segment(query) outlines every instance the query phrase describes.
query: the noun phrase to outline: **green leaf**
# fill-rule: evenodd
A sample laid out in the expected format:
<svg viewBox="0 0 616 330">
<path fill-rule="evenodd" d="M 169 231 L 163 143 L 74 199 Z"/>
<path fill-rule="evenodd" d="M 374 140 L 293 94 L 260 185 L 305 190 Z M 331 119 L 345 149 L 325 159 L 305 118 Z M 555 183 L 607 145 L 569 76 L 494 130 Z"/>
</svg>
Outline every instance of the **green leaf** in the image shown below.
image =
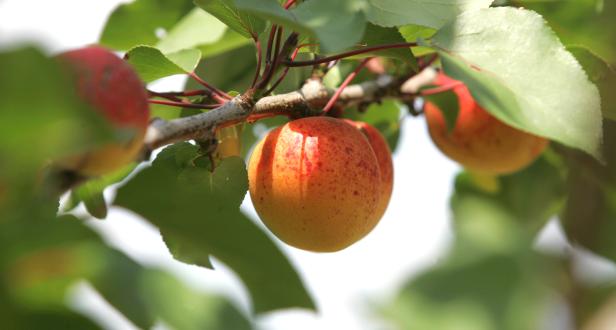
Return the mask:
<svg viewBox="0 0 616 330">
<path fill-rule="evenodd" d="M 222 39 L 227 30 L 227 26 L 208 13 L 198 8 L 195 8 L 178 22 L 155 46 L 164 53 L 170 53 L 179 51 L 184 49 L 197 48 L 202 45 L 212 44 L 217 42 Z"/>
<path fill-rule="evenodd" d="M 336 1 L 322 0 L 313 0 L 305 2 L 290 10 L 284 10 L 277 0 L 263 0 L 259 1 L 245 0 L 235 0 L 237 7 L 255 15 L 291 30 L 317 38 L 324 53 L 342 50 L 353 46 L 360 41 L 364 33 L 366 22 L 364 15 L 361 9 L 361 3 L 356 0 L 340 0 Z"/>
<path fill-rule="evenodd" d="M 99 113 L 85 104 L 76 94 L 74 83 L 66 72 L 57 61 L 47 58 L 38 50 L 28 47 L 0 53 L 0 88 L 2 95 L 0 102 L 0 141 L 0 176 L 9 181 L 23 179 L 28 181 L 40 174 L 41 166 L 50 159 L 57 159 L 95 147 L 112 139 L 113 133 Z"/>
<path fill-rule="evenodd" d="M 162 1 L 142 0 L 137 0 L 130 3 L 119 5 L 110 16 L 105 26 L 100 39 L 101 44 L 117 50 L 127 50 L 139 45 L 148 45 L 153 46 L 157 44 L 159 40 L 157 33 L 157 29 L 171 29 L 174 25 L 194 8 L 192 0 L 166 0 Z"/>
<path fill-rule="evenodd" d="M 616 261 L 616 245 L 613 238 L 616 233 L 616 122 L 610 121 L 604 121 L 605 135 L 605 164 L 601 164 L 587 156 L 573 150 L 562 150 L 564 156 L 570 169 L 568 181 L 568 198 L 566 206 L 560 218 L 561 222 L 569 240 L 613 261 Z"/>
<path fill-rule="evenodd" d="M 512 175 L 497 177 L 486 177 L 471 173 L 465 173 L 458 176 L 455 183 L 455 192 L 451 199 L 455 230 L 459 239 L 464 239 L 475 246 L 492 251 L 503 249 L 509 249 L 518 245 L 526 246 L 533 240 L 536 234 L 550 218 L 558 213 L 563 205 L 566 196 L 565 179 L 558 163 L 544 156 L 525 169 Z M 494 180 L 486 185 L 486 180 Z"/>
<path fill-rule="evenodd" d="M 479 104 L 502 121 L 516 128 L 536 134 L 588 152 L 596 157 L 600 157 L 599 148 L 602 139 L 600 99 L 597 88 L 592 84 L 576 60 L 562 45 L 540 16 L 527 10 L 500 7 L 464 13 L 437 33 L 433 39 L 433 45 L 441 50 L 441 60 L 446 73 L 456 79 L 464 81 Z M 471 69 L 470 64 L 479 70 Z M 467 64 L 455 57 L 463 59 Z"/>
<path fill-rule="evenodd" d="M 551 298 L 554 293 L 549 290 L 548 283 L 552 282 L 553 267 L 547 260 L 527 251 L 520 251 L 504 254 L 466 255 L 464 250 L 451 255 L 437 266 L 425 272 L 407 283 L 396 298 L 384 311 L 385 317 L 401 329 L 423 329 L 444 330 L 465 329 L 482 330 L 501 329 L 508 330 L 541 328 L 550 306 Z"/>
<path fill-rule="evenodd" d="M 170 275 L 159 270 L 152 269 L 145 271 L 141 279 L 140 288 L 144 291 L 145 301 L 152 312 L 157 315 L 169 326 L 175 329 L 197 330 L 204 329 L 218 329 L 249 330 L 253 328 L 246 316 L 226 300 L 216 296 L 204 294 L 186 286 Z"/>
<path fill-rule="evenodd" d="M 139 46 L 132 49 L 127 53 L 128 61 L 135 69 L 144 82 L 149 82 L 169 76 L 179 74 L 191 73 L 197 66 L 201 57 L 201 51 L 194 49 L 188 49 L 179 51 L 174 53 L 164 54 L 159 50 L 155 48 L 146 46 Z"/>
<path fill-rule="evenodd" d="M 402 35 L 406 42 L 417 42 L 421 40 L 425 40 L 431 38 L 436 32 L 435 28 L 430 28 L 418 25 L 408 24 L 410 25 L 405 25 L 398 28 L 401 35 Z M 418 47 L 414 47 L 412 50 L 415 56 L 419 57 L 427 54 L 434 53 L 434 49 L 428 47 L 420 46 Z"/>
<path fill-rule="evenodd" d="M 259 35 L 263 31 L 265 30 L 265 22 L 261 19 L 245 11 L 238 9 L 233 0 L 194 0 L 195 4 L 219 19 L 222 22 L 241 35 L 247 38 L 253 38 Z"/>
<path fill-rule="evenodd" d="M 207 59 L 236 49 L 246 45 L 250 44 L 250 40 L 246 39 L 238 33 L 231 29 L 227 29 L 224 34 L 219 41 L 215 43 L 209 44 L 200 45 L 199 48 L 202 53 L 202 58 Z"/>
<path fill-rule="evenodd" d="M 250 87 L 256 68 L 256 60 L 254 46 L 244 46 L 202 61 L 195 71 L 199 76 L 208 77 L 208 82 L 224 91 L 238 90 L 243 91 Z M 200 86 L 196 81 L 188 80 L 185 90 L 199 88 Z"/>
<path fill-rule="evenodd" d="M 107 214 L 107 206 L 103 194 L 104 190 L 111 185 L 119 182 L 123 180 L 136 168 L 136 164 L 131 164 L 113 173 L 98 178 L 92 179 L 72 190 L 70 198 L 71 201 L 69 207 L 64 211 L 69 211 L 83 202 L 88 212 L 94 217 L 100 219 L 106 218 Z"/>
<path fill-rule="evenodd" d="M 386 0 L 367 0 L 367 6 L 366 11 L 368 20 L 375 24 L 387 27 L 400 26 L 410 24 L 420 25 L 435 28 L 439 28 L 451 19 L 463 12 L 489 7 L 494 0 L 439 0 L 435 1 L 413 0 L 398 1 Z"/>
<path fill-rule="evenodd" d="M 600 91 L 602 102 L 602 109 L 604 117 L 612 120 L 616 120 L 616 93 L 612 92 L 616 89 L 616 71 L 603 59 L 586 48 L 577 46 L 572 46 L 567 48 L 576 58 L 584 68 L 586 72 L 589 76 L 592 82 L 598 86 Z"/>
<path fill-rule="evenodd" d="M 613 1 L 605 0 L 548 1 L 526 0 L 521 0 L 516 4 L 537 12 L 541 14 L 561 39 L 565 45 L 582 45 L 605 58 L 612 64 L 616 64 L 616 49 L 613 44 L 613 40 L 616 40 L 616 25 L 614 19 L 616 12 L 616 5 Z"/>
<path fill-rule="evenodd" d="M 159 227 L 164 234 L 186 243 L 192 249 L 198 248 L 204 256 L 211 254 L 234 269 L 246 285 L 252 297 L 255 310 L 260 313 L 282 308 L 296 307 L 315 308 L 296 272 L 284 256 L 261 230 L 239 211 L 238 207 L 247 189 L 247 173 L 242 161 L 226 158 L 213 173 L 203 168 L 186 166 L 197 157 L 196 153 L 189 157 L 189 147 L 182 147 L 182 143 L 174 151 L 170 150 L 163 154 L 163 160 L 144 170 L 118 191 L 116 204 L 131 210 L 147 219 Z"/>
</svg>

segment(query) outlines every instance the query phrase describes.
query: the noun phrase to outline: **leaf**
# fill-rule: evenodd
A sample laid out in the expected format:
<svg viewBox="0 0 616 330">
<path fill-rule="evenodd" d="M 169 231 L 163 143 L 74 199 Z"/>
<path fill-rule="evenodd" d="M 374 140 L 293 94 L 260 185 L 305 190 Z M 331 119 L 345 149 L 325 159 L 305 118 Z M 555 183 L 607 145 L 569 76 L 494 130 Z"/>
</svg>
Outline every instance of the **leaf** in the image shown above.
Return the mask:
<svg viewBox="0 0 616 330">
<path fill-rule="evenodd" d="M 146 46 L 139 46 L 132 49 L 127 53 L 128 61 L 134 68 L 144 82 L 149 82 L 173 75 L 189 73 L 193 71 L 197 66 L 201 57 L 200 51 L 195 49 L 182 50 L 174 53 L 164 54 L 159 50 L 155 48 Z"/>
<path fill-rule="evenodd" d="M 256 68 L 255 48 L 251 46 L 244 46 L 216 56 L 200 62 L 196 70 L 197 75 L 203 76 L 208 78 L 208 82 L 224 91 L 241 90 L 246 90 L 251 84 Z M 200 88 L 200 85 L 196 82 L 189 80 L 186 85 L 185 89 L 191 89 Z"/>
<path fill-rule="evenodd" d="M 175 152 L 169 151 L 164 154 L 164 159 L 141 172 L 123 187 L 119 189 L 116 205 L 129 209 L 144 217 L 160 228 L 164 235 L 171 235 L 174 240 L 181 240 L 193 248 L 199 248 L 203 256 L 211 254 L 234 269 L 246 285 L 252 297 L 255 310 L 259 313 L 282 308 L 295 307 L 315 308 L 297 274 L 288 261 L 265 234 L 239 211 L 238 207 L 247 189 L 247 176 L 245 166 L 241 160 L 225 159 L 213 174 L 204 168 L 192 167 L 185 167 L 189 158 L 187 153 L 179 157 L 173 155 L 188 148 L 182 147 Z M 174 162 L 181 166 L 171 167 Z"/>
<path fill-rule="evenodd" d="M 410 25 L 405 25 L 398 28 L 400 33 L 406 42 L 416 42 L 427 39 L 431 38 L 437 31 L 433 28 L 429 28 L 424 26 L 409 24 Z M 427 47 L 423 46 L 419 46 L 412 49 L 413 53 L 416 57 L 423 56 L 427 54 L 434 53 L 434 49 Z"/>
<path fill-rule="evenodd" d="M 541 14 L 561 39 L 565 45 L 581 45 L 589 49 L 607 59 L 612 64 L 616 63 L 616 49 L 613 45 L 613 40 L 616 40 L 616 30 L 613 18 L 616 13 L 616 6 L 613 1 L 605 0 L 550 1 L 524 0 L 520 0 L 519 5 L 530 10 L 533 10 Z"/>
<path fill-rule="evenodd" d="M 602 138 L 600 100 L 598 90 L 590 81 L 576 60 L 562 45 L 540 16 L 527 10 L 499 7 L 464 13 L 451 23 L 442 28 L 433 38 L 433 45 L 440 50 L 444 71 L 455 79 L 464 81 L 479 104 L 502 121 L 516 128 L 549 138 L 599 157 L 599 147 Z M 464 64 L 460 59 L 469 62 Z M 470 65 L 479 70 L 471 69 Z"/>
<path fill-rule="evenodd" d="M 123 180 L 136 168 L 136 164 L 131 164 L 113 173 L 97 178 L 92 179 L 72 190 L 70 198 L 70 206 L 64 210 L 69 211 L 78 206 L 82 202 L 83 202 L 88 212 L 94 217 L 100 219 L 106 218 L 107 214 L 107 205 L 103 193 L 105 189 L 111 185 L 119 182 Z"/>
<path fill-rule="evenodd" d="M 452 254 L 437 266 L 425 272 L 407 283 L 393 302 L 389 304 L 384 312 L 385 316 L 401 329 L 426 329 L 441 330 L 464 329 L 484 330 L 497 329 L 536 329 L 541 327 L 551 302 L 550 298 L 554 293 L 549 290 L 548 283 L 553 280 L 553 268 L 546 258 L 542 258 L 528 251 L 519 251 L 502 254 L 491 253 L 471 256 L 464 251 Z"/>
<path fill-rule="evenodd" d="M 451 19 L 464 12 L 489 7 L 494 0 L 435 0 L 431 1 L 419 0 L 391 1 L 393 0 L 367 0 L 367 5 L 366 14 L 369 21 L 374 24 L 387 27 L 400 26 L 410 24 L 420 25 L 435 28 L 439 28 Z"/>
<path fill-rule="evenodd" d="M 481 179 L 469 173 L 463 173 L 456 178 L 454 194 L 451 199 L 451 203 L 454 219 L 454 226 L 459 239 L 464 239 L 476 246 L 492 251 L 509 248 L 518 245 L 530 245 L 536 234 L 550 218 L 559 212 L 566 198 L 565 179 L 558 163 L 543 156 L 526 169 L 511 175 L 492 178 L 496 180 L 495 189 L 486 190 L 477 180 Z"/>
<path fill-rule="evenodd" d="M 160 270 L 151 269 L 146 271 L 141 278 L 140 289 L 144 291 L 145 301 L 152 312 L 157 315 L 169 326 L 176 329 L 196 330 L 205 329 L 218 329 L 249 330 L 253 328 L 248 319 L 237 308 L 221 297 L 204 294 L 186 286 L 175 278 Z"/>
<path fill-rule="evenodd" d="M 612 120 L 616 120 L 616 93 L 612 92 L 616 89 L 616 71 L 603 59 L 586 48 L 577 46 L 571 46 L 567 48 L 576 58 L 584 68 L 586 72 L 589 76 L 592 82 L 598 86 L 600 91 L 602 103 L 602 109 L 604 117 Z"/>
<path fill-rule="evenodd" d="M 336 1 L 322 0 L 313 0 L 305 2 L 290 10 L 284 10 L 280 3 L 275 0 L 263 0 L 259 1 L 245 0 L 235 0 L 237 7 L 264 19 L 280 25 L 290 30 L 315 37 L 319 41 L 321 50 L 325 53 L 342 50 L 353 46 L 360 41 L 364 33 L 366 22 L 364 15 L 361 11 L 361 3 L 356 0 L 340 0 Z"/>
<path fill-rule="evenodd" d="M 179 51 L 185 49 L 197 48 L 202 45 L 212 44 L 221 40 L 227 30 L 227 26 L 208 13 L 196 7 L 176 24 L 169 31 L 155 46 L 164 53 L 170 53 Z"/>
<path fill-rule="evenodd" d="M 140 0 L 132 1 L 134 2 L 119 5 L 110 16 L 105 25 L 100 39 L 100 43 L 105 46 L 118 50 L 127 50 L 139 45 L 146 45 L 153 46 L 157 44 L 159 40 L 157 34 L 157 30 L 161 29 L 166 30 L 171 29 L 174 25 L 194 8 L 192 0 L 168 0 L 162 1 Z"/>
<path fill-rule="evenodd" d="M 194 0 L 195 4 L 219 19 L 221 21 L 235 31 L 246 38 L 253 38 L 257 36 L 265 30 L 265 22 L 261 19 L 242 10 L 238 9 L 233 0 Z"/>
<path fill-rule="evenodd" d="M 567 203 L 560 217 L 561 222 L 569 240 L 613 261 L 616 261 L 616 245 L 613 238 L 616 233 L 616 122 L 610 121 L 604 121 L 605 135 L 605 164 L 601 164 L 585 155 L 573 150 L 563 150 L 564 157 L 570 169 L 568 181 L 568 198 Z"/>
</svg>

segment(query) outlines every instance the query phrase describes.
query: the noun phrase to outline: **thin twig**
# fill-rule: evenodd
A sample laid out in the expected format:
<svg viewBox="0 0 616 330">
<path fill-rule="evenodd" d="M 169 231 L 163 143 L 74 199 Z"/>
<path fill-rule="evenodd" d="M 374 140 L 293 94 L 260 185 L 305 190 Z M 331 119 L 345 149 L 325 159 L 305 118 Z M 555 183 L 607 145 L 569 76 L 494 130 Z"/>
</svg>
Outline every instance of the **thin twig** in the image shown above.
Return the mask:
<svg viewBox="0 0 616 330">
<path fill-rule="evenodd" d="M 312 66 L 311 65 L 327 63 L 333 61 L 357 55 L 378 51 L 390 49 L 414 47 L 418 44 L 414 43 L 396 43 L 394 44 L 390 44 L 368 47 L 346 52 L 339 54 L 321 58 L 313 60 L 301 61 L 289 62 L 291 61 L 283 61 L 283 65 L 284 64 L 291 67 Z"/>
<path fill-rule="evenodd" d="M 373 57 L 370 57 L 363 60 L 353 72 L 347 76 L 347 77 L 334 94 L 323 109 L 323 113 L 328 113 L 333 107 L 338 100 L 340 96 L 345 89 L 359 73 Z"/>
<path fill-rule="evenodd" d="M 220 107 L 220 104 L 197 104 L 193 103 L 177 102 L 172 101 L 152 100 L 148 100 L 149 103 L 169 106 L 186 108 L 197 109 L 214 109 Z"/>
</svg>

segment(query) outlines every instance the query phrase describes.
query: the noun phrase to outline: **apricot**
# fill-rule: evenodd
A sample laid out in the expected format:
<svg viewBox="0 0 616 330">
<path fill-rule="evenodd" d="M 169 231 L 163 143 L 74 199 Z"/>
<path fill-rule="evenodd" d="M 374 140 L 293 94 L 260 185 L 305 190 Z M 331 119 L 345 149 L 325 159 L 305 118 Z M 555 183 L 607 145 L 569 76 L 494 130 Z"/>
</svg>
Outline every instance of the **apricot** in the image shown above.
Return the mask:
<svg viewBox="0 0 616 330">
<path fill-rule="evenodd" d="M 467 87 L 460 83 L 452 90 L 457 96 L 459 105 L 457 118 L 453 130 L 448 130 L 442 111 L 455 111 L 455 109 L 439 109 L 434 103 L 426 102 L 424 110 L 431 138 L 440 150 L 447 156 L 472 171 L 483 174 L 496 175 L 513 173 L 529 165 L 541 154 L 548 144 L 548 140 L 522 131 L 507 125 L 490 114 L 478 105 L 472 97 Z M 439 86 L 444 86 L 457 82 L 441 73 L 434 83 Z"/>
<path fill-rule="evenodd" d="M 93 46 L 67 52 L 59 55 L 58 59 L 74 77 L 75 85 L 78 95 L 105 118 L 115 128 L 135 133 L 129 141 L 110 143 L 94 150 L 77 155 L 73 155 L 57 162 L 59 166 L 65 169 L 74 171 L 86 176 L 99 176 L 117 170 L 136 159 L 142 147 L 143 140 L 149 121 L 149 115 L 148 96 L 143 83 L 130 65 L 110 51 L 97 46 Z"/>
<path fill-rule="evenodd" d="M 384 215 L 390 200 L 393 188 L 393 178 L 394 172 L 393 167 L 393 163 L 391 155 L 391 151 L 387 142 L 378 130 L 372 126 L 364 122 L 346 120 L 346 122 L 357 128 L 360 132 L 364 134 L 371 146 L 376 156 L 380 171 L 381 180 L 380 195 L 381 197 L 379 205 L 377 209 L 378 218 L 380 218 Z"/>
<path fill-rule="evenodd" d="M 273 130 L 257 144 L 250 158 L 248 168 L 251 198 L 257 212 L 264 223 L 277 237 L 291 246 L 317 252 L 332 252 L 346 248 L 368 234 L 380 220 L 381 197 L 382 193 L 380 169 L 376 155 L 366 137 L 356 128 L 342 120 L 326 117 L 311 117 L 292 121 Z"/>
</svg>

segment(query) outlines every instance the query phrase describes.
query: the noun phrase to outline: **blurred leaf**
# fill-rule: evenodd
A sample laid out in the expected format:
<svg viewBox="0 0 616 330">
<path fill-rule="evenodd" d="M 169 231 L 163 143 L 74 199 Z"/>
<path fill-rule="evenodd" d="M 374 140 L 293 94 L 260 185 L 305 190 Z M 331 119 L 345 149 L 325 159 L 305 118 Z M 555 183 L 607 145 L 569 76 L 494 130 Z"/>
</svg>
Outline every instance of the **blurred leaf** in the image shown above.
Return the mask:
<svg viewBox="0 0 616 330">
<path fill-rule="evenodd" d="M 616 90 L 616 71 L 603 59 L 586 48 L 576 46 L 572 46 L 567 48 L 576 58 L 584 68 L 589 76 L 592 82 L 596 84 L 599 88 L 601 96 L 603 114 L 607 119 L 616 120 L 616 93 L 613 92 Z"/>
<path fill-rule="evenodd" d="M 356 0 L 340 0 L 336 1 L 322 0 L 314 0 L 305 2 L 289 10 L 284 10 L 277 0 L 263 0 L 259 1 L 245 0 L 235 0 L 237 7 L 261 18 L 282 26 L 286 29 L 317 38 L 324 53 L 339 51 L 353 46 L 360 41 L 364 33 L 366 22 L 364 15 L 361 11 L 361 3 Z"/>
<path fill-rule="evenodd" d="M 193 49 L 182 50 L 174 53 L 164 54 L 159 50 L 155 48 L 146 46 L 139 46 L 132 49 L 127 53 L 128 61 L 135 69 L 144 82 L 149 82 L 172 75 L 189 73 L 194 71 L 198 64 L 201 57 L 201 51 Z"/>
<path fill-rule="evenodd" d="M 452 196 L 451 203 L 454 219 L 454 225 L 458 238 L 470 243 L 474 246 L 491 251 L 509 249 L 513 247 L 530 245 L 536 235 L 549 219 L 560 211 L 566 196 L 564 178 L 560 165 L 551 160 L 547 156 L 543 156 L 526 169 L 511 175 L 494 178 L 497 182 L 495 190 L 486 190 L 484 185 L 478 184 L 475 177 L 468 173 L 463 173 L 456 178 L 454 195 Z"/>
<path fill-rule="evenodd" d="M 104 298 L 120 312 L 140 328 L 144 329 L 148 329 L 152 328 L 156 320 L 160 315 L 149 309 L 148 294 L 143 294 L 140 288 L 146 270 L 134 261 L 119 252 L 109 249 L 104 256 L 106 263 L 105 267 L 97 274 L 90 279 L 91 284 L 101 295 Z M 177 299 L 174 303 L 166 303 L 166 309 L 177 308 L 174 304 L 185 303 Z M 183 310 L 189 317 L 188 309 Z"/>
<path fill-rule="evenodd" d="M 225 159 L 213 173 L 204 168 L 186 167 L 188 154 L 184 153 L 178 158 L 181 151 L 188 151 L 188 147 L 175 147 L 176 151 L 167 151 L 164 155 L 164 160 L 155 162 L 153 166 L 142 171 L 118 192 L 116 204 L 136 212 L 159 227 L 164 234 L 186 243 L 192 249 L 199 248 L 203 256 L 211 254 L 234 269 L 246 285 L 252 296 L 255 310 L 259 313 L 282 308 L 295 307 L 315 308 L 297 274 L 288 261 L 264 233 L 238 210 L 240 204 L 247 190 L 247 175 L 245 166 L 241 160 L 232 158 Z"/>
<path fill-rule="evenodd" d="M 45 57 L 42 53 L 33 48 L 23 48 L 0 54 L 0 89 L 2 93 L 0 100 L 0 148 L 0 175 L 10 181 L 21 179 L 30 180 L 39 172 L 44 162 L 91 148 L 111 139 L 112 132 L 98 112 L 91 109 L 80 100 L 75 92 L 74 84 L 56 61 Z"/>
<path fill-rule="evenodd" d="M 581 149 L 600 158 L 599 148 L 602 138 L 600 99 L 597 88 L 591 83 L 575 59 L 562 45 L 540 16 L 527 10 L 499 7 L 464 13 L 437 33 L 433 39 L 433 45 L 441 50 L 441 59 L 445 72 L 455 79 L 464 81 L 479 104 L 492 114 L 513 127 L 555 140 L 569 146 Z M 468 61 L 468 65 L 462 62 L 458 57 Z"/>
<path fill-rule="evenodd" d="M 475 255 L 471 257 L 463 251 L 458 250 L 438 266 L 425 272 L 406 284 L 398 296 L 385 312 L 386 317 L 391 320 L 401 329 L 458 330 L 462 329 L 485 330 L 497 329 L 510 330 L 541 328 L 551 295 L 547 285 L 552 270 L 545 260 L 529 252 L 519 251 L 515 253 Z"/>
<path fill-rule="evenodd" d="M 136 168 L 137 164 L 131 164 L 113 173 L 97 178 L 92 179 L 72 190 L 69 204 L 65 211 L 69 211 L 78 206 L 82 202 L 83 202 L 88 212 L 94 217 L 100 219 L 106 218 L 107 214 L 107 205 L 103 193 L 106 188 L 125 179 Z"/>
<path fill-rule="evenodd" d="M 261 19 L 245 11 L 238 9 L 233 0 L 194 0 L 195 4 L 219 19 L 222 22 L 241 35 L 247 38 L 253 38 L 259 35 L 263 31 L 265 30 L 265 22 Z"/>
<path fill-rule="evenodd" d="M 244 46 L 201 61 L 195 72 L 199 75 L 208 78 L 208 82 L 224 91 L 243 91 L 250 87 L 256 68 L 256 60 L 254 46 Z M 200 88 L 201 85 L 189 79 L 185 88 L 186 90 Z"/>
<path fill-rule="evenodd" d="M 568 238 L 573 243 L 577 243 L 594 252 L 616 262 L 616 243 L 613 238 L 616 233 L 616 122 L 610 121 L 604 121 L 605 136 L 604 145 L 606 163 L 603 165 L 588 157 L 575 151 L 566 149 L 562 150 L 568 165 L 570 167 L 568 185 L 569 196 L 566 206 L 560 219 Z"/>
<path fill-rule="evenodd" d="M 158 0 L 154 1 L 150 0 L 136 0 L 129 3 L 119 5 L 110 16 L 106 23 L 100 39 L 101 44 L 117 50 L 127 50 L 139 45 L 148 45 L 153 46 L 157 44 L 159 40 L 157 34 L 157 30 L 161 29 L 166 30 L 171 29 L 174 25 L 194 8 L 193 0 Z"/>
<path fill-rule="evenodd" d="M 218 42 L 210 44 L 205 44 L 198 46 L 202 53 L 202 58 L 208 58 L 219 55 L 226 52 L 233 50 L 246 45 L 250 44 L 250 41 L 231 29 L 227 29 L 224 34 Z"/>
<path fill-rule="evenodd" d="M 236 330 L 253 329 L 247 318 L 231 304 L 220 297 L 202 294 L 193 289 L 187 287 L 173 277 L 159 270 L 147 270 L 143 275 L 140 287 L 144 291 L 147 304 L 150 309 L 163 320 L 165 324 L 175 329 L 190 330 L 225 329 Z"/>
<path fill-rule="evenodd" d="M 386 100 L 379 104 L 375 103 L 371 104 L 366 110 L 367 111 L 361 113 L 356 110 L 349 109 L 345 110 L 344 117 L 357 121 L 363 121 L 377 128 L 386 140 L 392 152 L 396 150 L 399 141 L 401 125 L 400 116 L 400 110 L 402 105 L 399 102 L 391 100 Z"/>
<path fill-rule="evenodd" d="M 198 8 L 195 8 L 185 16 L 176 24 L 169 31 L 155 46 L 164 53 L 171 53 L 186 49 L 197 48 L 202 45 L 212 44 L 221 40 L 228 27 L 208 13 Z"/>
<path fill-rule="evenodd" d="M 433 28 L 426 27 L 418 25 L 411 24 L 405 25 L 398 28 L 399 32 L 407 42 L 416 42 L 420 40 L 424 40 L 429 38 L 433 36 L 437 31 Z M 415 56 L 419 57 L 430 53 L 434 53 L 434 49 L 427 47 L 420 46 L 412 48 L 412 51 Z"/>
<path fill-rule="evenodd" d="M 387 27 L 400 26 L 410 24 L 420 25 L 435 28 L 439 28 L 451 19 L 464 12 L 489 7 L 493 0 L 443 0 L 435 1 L 413 0 L 398 1 L 384 0 L 367 0 L 367 17 L 369 21 L 375 24 Z"/>
</svg>

